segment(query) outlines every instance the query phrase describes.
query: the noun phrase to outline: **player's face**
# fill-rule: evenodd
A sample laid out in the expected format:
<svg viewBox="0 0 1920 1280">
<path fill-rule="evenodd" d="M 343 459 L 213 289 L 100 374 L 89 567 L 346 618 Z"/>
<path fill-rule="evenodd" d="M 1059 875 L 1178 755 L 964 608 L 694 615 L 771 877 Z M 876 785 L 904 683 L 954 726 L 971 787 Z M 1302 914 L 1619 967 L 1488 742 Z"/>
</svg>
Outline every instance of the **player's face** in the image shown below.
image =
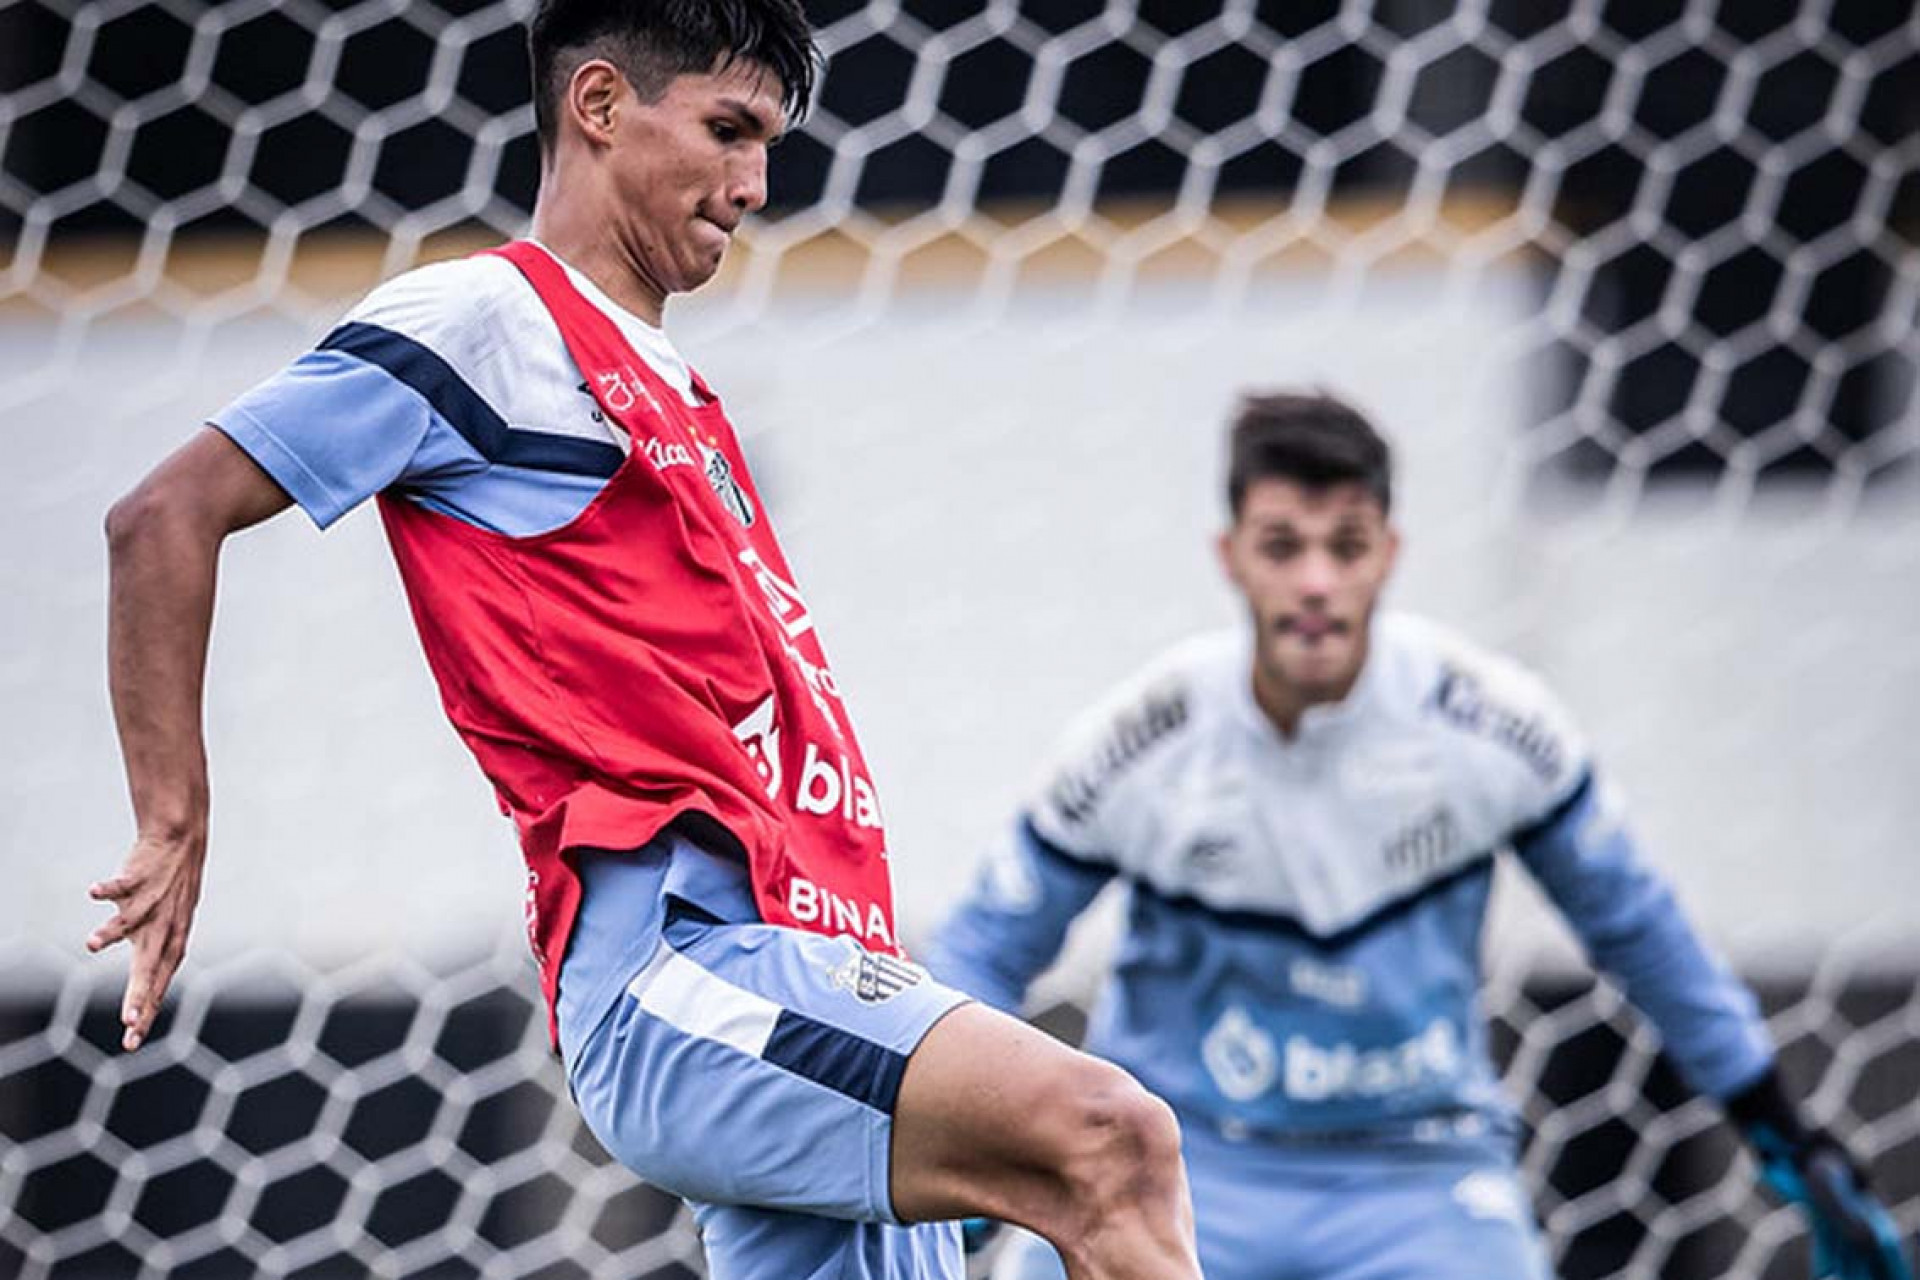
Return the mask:
<svg viewBox="0 0 1920 1280">
<path fill-rule="evenodd" d="M 1357 481 L 1310 488 L 1290 479 L 1267 477 L 1250 483 L 1237 519 L 1220 540 L 1220 551 L 1228 576 L 1246 599 L 1256 631 L 1254 682 L 1264 705 L 1296 709 L 1345 697 L 1365 661 L 1371 616 L 1395 560 L 1398 540 L 1377 498 Z"/>
<path fill-rule="evenodd" d="M 764 206 L 767 195 L 767 151 L 785 126 L 779 78 L 760 64 L 743 60 L 723 65 L 713 73 L 676 75 L 658 102 L 642 102 L 627 85 L 619 103 L 611 142 L 621 244 L 639 275 L 664 297 L 697 288 L 715 275 L 742 219 Z"/>
</svg>

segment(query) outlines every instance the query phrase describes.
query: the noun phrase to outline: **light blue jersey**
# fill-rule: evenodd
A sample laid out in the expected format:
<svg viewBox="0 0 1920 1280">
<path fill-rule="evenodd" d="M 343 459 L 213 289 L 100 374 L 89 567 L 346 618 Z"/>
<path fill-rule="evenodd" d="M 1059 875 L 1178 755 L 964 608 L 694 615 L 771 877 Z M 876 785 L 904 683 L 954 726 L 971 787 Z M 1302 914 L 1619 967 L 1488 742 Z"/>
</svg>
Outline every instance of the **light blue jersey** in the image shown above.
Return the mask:
<svg viewBox="0 0 1920 1280">
<path fill-rule="evenodd" d="M 1112 878 L 1127 884 L 1126 931 L 1091 1018 L 1086 1048 L 1125 1067 L 1193 1124 L 1267 1143 L 1480 1144 L 1516 1130 L 1493 1070 L 1475 1003 L 1482 979 L 1479 955 L 1495 856 L 1510 849 L 1565 914 L 1595 962 L 1651 1020 L 1691 1086 L 1722 1098 L 1759 1077 L 1772 1055 L 1754 1000 L 1691 930 L 1666 884 L 1641 861 L 1614 800 L 1562 710 L 1532 674 L 1421 619 L 1380 615 L 1360 682 L 1343 703 L 1308 710 L 1293 740 L 1279 734 L 1252 699 L 1250 637 L 1210 636 L 1181 645 L 1096 708 L 1069 736 L 1011 836 L 987 861 L 972 893 L 925 953 L 938 975 L 1004 1009 L 1017 1010 L 1031 979 L 1055 957 L 1069 923 Z"/>
</svg>

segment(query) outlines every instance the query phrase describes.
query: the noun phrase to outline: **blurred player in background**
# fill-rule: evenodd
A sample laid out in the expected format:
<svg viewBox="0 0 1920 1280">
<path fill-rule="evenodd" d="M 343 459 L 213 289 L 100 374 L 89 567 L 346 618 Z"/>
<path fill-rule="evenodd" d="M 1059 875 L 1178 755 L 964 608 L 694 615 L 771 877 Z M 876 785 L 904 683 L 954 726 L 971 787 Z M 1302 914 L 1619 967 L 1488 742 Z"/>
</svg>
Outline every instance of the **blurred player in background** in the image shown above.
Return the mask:
<svg viewBox="0 0 1920 1280">
<path fill-rule="evenodd" d="M 183 954 L 202 876 L 209 811 L 200 710 L 217 562 L 225 537 L 297 504 L 322 528 L 375 496 L 448 714 L 516 823 L 526 858 L 528 928 L 572 1092 L 600 1141 L 638 1174 L 692 1201 L 716 1276 L 765 1279 L 959 1276 L 958 1218 L 979 1212 L 1021 1221 L 1059 1244 L 1081 1278 L 1197 1277 L 1173 1116 L 1122 1073 L 938 984 L 897 952 L 881 812 L 830 667 L 718 400 L 660 329 L 666 299 L 711 279 L 740 221 L 765 203 L 767 150 L 808 99 L 818 57 L 797 0 L 672 0 L 617 4 L 553 0 L 534 15 L 530 40 L 543 167 L 531 241 L 409 273 L 375 289 L 318 346 L 228 407 L 111 511 L 110 680 L 138 829 L 126 866 L 91 891 L 118 909 L 88 945 L 132 944 L 123 1045 L 141 1045 Z"/>
<path fill-rule="evenodd" d="M 1822 1274 L 1889 1280 L 1907 1275 L 1891 1225 L 1834 1139 L 1810 1126 L 1782 1088 L 1755 1001 L 1692 931 L 1665 883 L 1642 861 L 1619 808 L 1561 707 L 1533 674 L 1422 619 L 1376 611 L 1396 556 L 1389 447 L 1356 410 L 1323 395 L 1249 397 L 1230 431 L 1229 526 L 1217 549 L 1252 625 L 1183 643 L 1105 699 L 1072 730 L 1027 808 L 927 955 L 935 974 L 1010 1012 L 1058 951 L 1070 922 L 1116 877 L 1130 890 L 1125 930 L 1088 1031 L 1088 1047 L 1123 1066 L 1172 1105 L 1181 1119 L 1204 1272 L 1212 1280 L 1534 1280 L 1550 1269 L 1515 1168 L 1516 1118 L 1501 1095 L 1476 1010 L 1481 936 L 1497 849 L 1510 848 L 1566 915 L 1592 957 L 1655 1024 L 1689 1085 L 1723 1102 L 1754 1143 L 1770 1182 L 1811 1211 Z M 1024 1279 L 1059 1273 L 1050 1251 L 1024 1240 L 1003 1268 Z"/>
</svg>

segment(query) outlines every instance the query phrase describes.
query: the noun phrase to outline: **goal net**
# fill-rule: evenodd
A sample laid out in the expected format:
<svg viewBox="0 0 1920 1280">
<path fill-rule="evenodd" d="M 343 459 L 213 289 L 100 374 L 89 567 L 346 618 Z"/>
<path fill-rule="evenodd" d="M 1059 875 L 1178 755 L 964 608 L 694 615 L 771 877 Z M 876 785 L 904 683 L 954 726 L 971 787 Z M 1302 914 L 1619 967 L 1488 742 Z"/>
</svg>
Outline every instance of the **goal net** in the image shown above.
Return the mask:
<svg viewBox="0 0 1920 1280">
<path fill-rule="evenodd" d="M 1045 741 L 1097 692 L 1178 635 L 1236 619 L 1206 544 L 1221 520 L 1220 432 L 1240 389 L 1319 384 L 1358 401 L 1397 442 L 1406 542 L 1394 602 L 1438 616 L 1542 669 L 1573 707 L 1694 917 L 1761 994 L 1789 1076 L 1864 1162 L 1908 1235 L 1920 1226 L 1920 801 L 1912 727 L 1920 722 L 1920 18 L 1883 0 L 1546 0 L 816 0 L 808 5 L 831 61 L 810 119 L 773 153 L 772 198 L 713 285 L 670 309 L 677 342 L 727 398 L 856 710 L 885 796 L 907 941 L 926 936 L 1009 815 Z M 524 231 L 537 172 L 518 2 L 0 0 L 0 414 L 4 414 L 0 799 L 0 1275 L 695 1277 L 703 1268 L 687 1214 L 610 1161 L 579 1125 L 551 1056 L 518 923 L 517 854 L 438 710 L 373 520 L 359 513 L 323 539 L 291 518 L 248 535 L 227 556 L 208 698 L 216 829 L 197 941 L 153 1043 L 132 1057 L 114 1051 L 120 959 L 82 961 L 86 882 L 117 863 L 130 831 L 103 690 L 101 516 L 110 500 L 224 402 L 309 344 L 379 278 Z M 1489 931 L 1486 1015 L 1528 1131 L 1523 1167 L 1564 1277 L 1806 1276 L 1803 1223 L 1767 1196 L 1713 1106 L 1681 1090 L 1648 1028 L 1583 966 L 1552 913 L 1515 877 Z M 1112 920 L 1092 919 L 1039 995 L 1047 1026 L 1075 1030 Z"/>
</svg>

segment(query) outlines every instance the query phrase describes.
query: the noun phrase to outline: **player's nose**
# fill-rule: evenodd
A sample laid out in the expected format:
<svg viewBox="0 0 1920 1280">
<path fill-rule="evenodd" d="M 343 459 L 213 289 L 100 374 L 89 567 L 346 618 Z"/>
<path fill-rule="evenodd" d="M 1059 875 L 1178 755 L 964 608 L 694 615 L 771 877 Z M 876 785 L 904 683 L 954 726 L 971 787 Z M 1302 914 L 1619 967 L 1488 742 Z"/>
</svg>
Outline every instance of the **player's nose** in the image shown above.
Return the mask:
<svg viewBox="0 0 1920 1280">
<path fill-rule="evenodd" d="M 1331 594 L 1337 579 L 1337 566 L 1333 557 L 1323 552 L 1311 551 L 1300 558 L 1295 586 L 1301 595 L 1311 599 L 1323 599 Z"/>
<path fill-rule="evenodd" d="M 767 200 L 767 154 L 764 147 L 752 147 L 738 160 L 729 173 L 727 197 L 730 204 L 743 215 L 753 213 L 764 207 Z"/>
</svg>

